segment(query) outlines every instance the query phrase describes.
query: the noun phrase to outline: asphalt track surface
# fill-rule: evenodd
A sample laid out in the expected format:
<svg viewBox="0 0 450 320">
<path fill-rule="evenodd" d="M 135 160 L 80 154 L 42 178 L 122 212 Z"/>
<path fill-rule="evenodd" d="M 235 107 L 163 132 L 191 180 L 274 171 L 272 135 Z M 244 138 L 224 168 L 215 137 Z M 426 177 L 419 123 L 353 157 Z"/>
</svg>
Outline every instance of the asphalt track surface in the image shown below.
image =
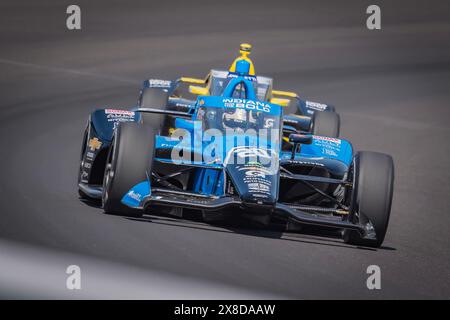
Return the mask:
<svg viewBox="0 0 450 320">
<path fill-rule="evenodd" d="M 206 281 L 210 281 L 293 298 L 450 298 L 450 92 L 450 2 L 444 1 L 377 1 L 382 9 L 382 31 L 368 31 L 365 26 L 367 1 L 297 1 L 293 2 L 273 1 L 237 2 L 229 1 L 178 2 L 168 1 L 76 1 L 82 7 L 82 31 L 68 31 L 65 27 L 67 1 L 1 1 L 0 6 L 0 238 L 53 248 Z M 396 168 L 395 191 L 390 224 L 383 248 L 371 250 L 345 245 L 340 239 L 225 226 L 210 226 L 202 222 L 151 217 L 135 220 L 106 215 L 101 210 L 78 200 L 76 178 L 83 129 L 89 112 L 99 107 L 126 107 L 135 105 L 142 80 L 152 77 L 171 79 L 181 75 L 202 76 L 211 68 L 226 68 L 237 53 L 238 44 L 245 41 L 254 44 L 253 58 L 257 73 L 275 77 L 275 88 L 296 91 L 308 99 L 335 104 L 342 118 L 342 137 L 350 139 L 356 149 L 386 152 L 394 157 Z M 370 265 L 381 266 L 382 290 L 367 290 L 365 269 Z"/>
</svg>

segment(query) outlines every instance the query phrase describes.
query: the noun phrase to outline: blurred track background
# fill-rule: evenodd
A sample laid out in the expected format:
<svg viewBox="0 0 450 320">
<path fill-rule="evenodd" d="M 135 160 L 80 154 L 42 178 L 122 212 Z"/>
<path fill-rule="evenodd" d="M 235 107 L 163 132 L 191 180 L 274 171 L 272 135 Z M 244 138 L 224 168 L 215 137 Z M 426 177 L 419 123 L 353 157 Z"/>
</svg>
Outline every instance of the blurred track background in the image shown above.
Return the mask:
<svg viewBox="0 0 450 320">
<path fill-rule="evenodd" d="M 158 272 L 162 270 L 174 275 L 292 298 L 450 298 L 450 27 L 450 1 L 444 1 L 248 1 L 18 1 L 2 0 L 0 8 L 0 238 L 96 257 Z M 357 150 L 372 150 L 392 154 L 396 165 L 395 191 L 390 224 L 383 249 L 369 250 L 346 245 L 339 239 L 242 228 L 213 227 L 201 222 L 149 217 L 137 220 L 111 216 L 78 200 L 76 181 L 82 133 L 89 112 L 100 107 L 126 107 L 135 105 L 142 81 L 150 77 L 172 79 L 182 75 L 202 77 L 212 68 L 227 68 L 236 55 L 240 42 L 250 42 L 254 45 L 252 56 L 257 73 L 274 77 L 276 89 L 296 91 L 310 100 L 334 104 L 341 115 L 341 137 L 350 139 Z M 366 7 L 377 3 L 382 9 L 382 30 L 372 32 L 366 28 Z M 82 9 L 82 31 L 66 30 L 66 7 L 77 3 Z M 382 274 L 382 290 L 369 291 L 366 287 L 366 267 L 379 264 Z M 67 265 L 77 263 L 70 258 Z"/>
</svg>

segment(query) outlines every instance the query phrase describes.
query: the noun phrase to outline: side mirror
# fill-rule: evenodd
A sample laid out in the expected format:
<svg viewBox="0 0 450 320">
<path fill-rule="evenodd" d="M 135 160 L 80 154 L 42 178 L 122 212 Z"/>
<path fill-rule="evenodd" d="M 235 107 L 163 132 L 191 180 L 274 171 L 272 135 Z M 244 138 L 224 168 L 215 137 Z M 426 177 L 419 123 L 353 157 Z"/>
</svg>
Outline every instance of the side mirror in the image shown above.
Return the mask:
<svg viewBox="0 0 450 320">
<path fill-rule="evenodd" d="M 198 86 L 190 85 L 189 88 L 189 92 L 196 95 L 209 95 L 209 91 L 208 88 Z"/>
<path fill-rule="evenodd" d="M 312 142 L 312 135 L 294 134 L 290 134 L 289 137 L 289 142 L 291 142 L 295 144 L 311 144 Z"/>
<path fill-rule="evenodd" d="M 294 144 L 291 154 L 291 160 L 294 160 L 296 153 L 297 152 L 299 152 L 301 145 L 302 144 L 311 144 L 312 142 L 312 135 L 310 135 L 296 134 L 294 133 L 289 135 L 289 142 L 295 143 Z"/>
</svg>

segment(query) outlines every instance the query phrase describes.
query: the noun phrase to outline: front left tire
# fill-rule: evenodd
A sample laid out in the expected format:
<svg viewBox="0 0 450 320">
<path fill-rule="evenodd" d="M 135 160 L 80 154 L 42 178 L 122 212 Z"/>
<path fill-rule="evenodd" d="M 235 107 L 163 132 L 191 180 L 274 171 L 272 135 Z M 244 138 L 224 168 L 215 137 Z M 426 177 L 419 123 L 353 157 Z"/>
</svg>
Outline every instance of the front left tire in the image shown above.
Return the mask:
<svg viewBox="0 0 450 320">
<path fill-rule="evenodd" d="M 86 152 L 88 140 L 88 135 L 89 127 L 88 125 L 84 132 L 83 137 L 81 149 L 80 160 L 79 168 L 78 173 L 78 178 L 77 182 L 79 185 L 82 179 L 83 167 L 83 162 L 84 156 Z M 79 198 L 83 200 L 90 200 L 92 199 L 79 188 L 78 189 Z"/>
<path fill-rule="evenodd" d="M 131 122 L 124 122 L 119 124 L 115 132 L 106 163 L 103 185 L 102 203 L 105 213 L 137 217 L 142 216 L 142 211 L 128 207 L 121 202 L 122 198 L 132 187 L 141 182 L 148 180 L 151 174 L 152 164 L 154 153 L 154 145 L 156 130 L 148 125 Z"/>
</svg>

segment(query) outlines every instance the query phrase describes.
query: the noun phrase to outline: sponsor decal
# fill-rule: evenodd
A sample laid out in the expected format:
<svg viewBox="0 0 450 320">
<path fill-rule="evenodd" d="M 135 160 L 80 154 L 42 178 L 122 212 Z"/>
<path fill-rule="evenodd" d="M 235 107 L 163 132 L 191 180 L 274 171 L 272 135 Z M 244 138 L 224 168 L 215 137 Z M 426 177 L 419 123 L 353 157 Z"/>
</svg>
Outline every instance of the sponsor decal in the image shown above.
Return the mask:
<svg viewBox="0 0 450 320">
<path fill-rule="evenodd" d="M 112 114 L 118 116 L 128 116 L 133 117 L 135 114 L 135 112 L 126 110 L 114 109 L 105 109 L 105 114 Z"/>
<path fill-rule="evenodd" d="M 94 158 L 95 154 L 94 152 L 87 152 L 86 155 L 87 158 L 91 160 Z"/>
<path fill-rule="evenodd" d="M 324 148 L 323 151 L 326 154 L 330 156 L 336 157 L 338 156 L 336 152 L 332 150 Z"/>
<path fill-rule="evenodd" d="M 108 122 L 125 121 L 132 121 L 134 120 L 134 116 L 128 115 L 122 115 L 111 114 L 107 115 L 107 120 Z"/>
<path fill-rule="evenodd" d="M 175 105 L 177 107 L 187 108 L 191 107 L 191 105 L 184 103 L 177 102 Z"/>
<path fill-rule="evenodd" d="M 81 174 L 81 182 L 86 183 L 88 183 L 88 171 L 87 173 L 84 169 Z"/>
<path fill-rule="evenodd" d="M 266 149 L 258 148 L 238 147 L 237 146 L 235 153 L 236 153 L 238 157 L 242 158 L 261 157 L 259 158 L 271 159 L 271 157 Z"/>
<path fill-rule="evenodd" d="M 121 201 L 124 204 L 130 207 L 134 208 L 138 208 L 140 204 L 147 195 L 148 197 L 151 193 L 150 189 L 150 185 L 148 181 L 144 181 L 136 185 L 124 195 Z"/>
<path fill-rule="evenodd" d="M 171 84 L 171 81 L 167 80 L 155 79 L 149 79 L 148 81 L 148 85 L 151 89 L 153 87 L 162 88 L 170 88 Z"/>
<path fill-rule="evenodd" d="M 250 81 L 255 82 L 257 81 L 257 77 L 256 76 L 246 75 L 247 76 L 243 76 L 245 79 Z M 236 73 L 228 73 L 227 77 L 228 79 L 242 77 L 242 76 L 243 75 L 239 75 Z"/>
<path fill-rule="evenodd" d="M 274 119 L 269 119 L 271 118 L 265 120 L 264 128 L 273 128 L 274 124 Z"/>
<path fill-rule="evenodd" d="M 235 163 L 234 161 L 236 160 L 236 164 L 243 165 L 236 168 L 240 171 L 253 169 L 254 170 L 264 171 L 262 172 L 267 175 L 272 175 L 277 173 L 278 169 L 278 154 L 273 150 L 255 147 L 242 146 L 233 148 L 228 152 L 226 157 L 223 162 L 226 167 L 229 164 Z M 236 159 L 233 158 L 236 154 Z"/>
<path fill-rule="evenodd" d="M 290 124 L 294 124 L 292 125 L 298 124 L 298 121 L 292 119 L 284 118 L 283 119 L 283 123 Z"/>
<path fill-rule="evenodd" d="M 257 176 L 265 178 L 266 175 L 273 175 L 274 173 L 266 169 L 267 168 L 256 166 L 258 167 L 252 166 L 246 166 L 239 168 L 238 171 L 245 171 L 245 175 L 250 176 Z"/>
<path fill-rule="evenodd" d="M 237 169 L 240 171 L 244 171 L 243 182 L 247 185 L 248 191 L 252 193 L 254 197 L 258 197 L 265 198 L 271 195 L 272 180 L 268 179 L 267 180 L 267 176 L 272 176 L 275 172 L 270 171 L 269 168 L 263 167 L 258 164 L 253 162 L 251 165 L 247 164 Z"/>
<path fill-rule="evenodd" d="M 270 172 L 266 170 L 262 167 L 258 165 L 246 165 L 243 167 L 239 167 L 238 171 L 251 170 L 257 170 L 264 171 L 264 170 L 268 172 Z"/>
<path fill-rule="evenodd" d="M 255 193 L 252 195 L 254 198 L 266 198 L 269 196 L 267 195 Z"/>
<path fill-rule="evenodd" d="M 99 138 L 95 137 L 91 139 L 90 139 L 88 143 L 88 145 L 91 151 L 95 151 L 98 150 L 102 146 L 102 142 L 97 139 Z"/>
<path fill-rule="evenodd" d="M 260 111 L 265 112 L 270 112 L 271 108 L 270 104 L 266 103 L 266 102 L 249 100 L 236 98 L 224 98 L 222 101 L 225 107 L 232 108 L 240 108 L 244 109 Z"/>
<path fill-rule="evenodd" d="M 119 123 L 124 122 L 133 122 L 134 119 L 127 119 L 117 118 L 119 119 L 109 120 L 107 121 L 112 122 L 113 122 L 113 130 L 114 130 L 118 127 Z"/>
<path fill-rule="evenodd" d="M 270 190 L 269 186 L 265 184 L 259 183 L 255 182 L 257 183 L 249 183 L 248 185 L 248 189 L 252 191 L 270 192 Z"/>
<path fill-rule="evenodd" d="M 322 163 L 315 162 L 311 161 L 293 160 L 289 162 L 293 164 L 305 165 L 316 166 L 320 166 L 324 167 L 325 165 Z"/>
<path fill-rule="evenodd" d="M 126 110 L 106 109 L 105 112 L 107 119 L 108 122 L 113 122 L 113 129 L 117 128 L 119 122 L 130 122 L 134 121 L 135 113 L 136 112 Z"/>
<path fill-rule="evenodd" d="M 341 140 L 336 138 L 327 137 L 323 136 L 315 136 L 314 134 L 313 138 L 316 140 L 321 140 L 330 142 L 338 144 L 341 144 Z"/>
<path fill-rule="evenodd" d="M 265 173 L 261 170 L 249 170 L 245 172 L 246 177 L 247 176 L 258 177 L 265 178 Z"/>
<path fill-rule="evenodd" d="M 310 101 L 306 101 L 306 107 L 310 108 L 315 110 L 322 111 L 326 110 L 327 106 L 326 104 L 319 103 Z"/>
<path fill-rule="evenodd" d="M 319 136 L 313 136 L 313 141 L 314 145 L 321 148 L 322 149 L 322 153 L 332 157 L 337 157 L 339 152 L 341 151 L 341 140 L 339 139 L 327 137 Z"/>
<path fill-rule="evenodd" d="M 127 195 L 131 198 L 135 200 L 140 202 L 142 197 L 142 195 L 132 190 L 130 191 L 129 191 Z"/>
<path fill-rule="evenodd" d="M 175 146 L 167 143 L 161 143 L 159 146 L 159 148 L 172 148 Z"/>
<path fill-rule="evenodd" d="M 271 181 L 259 176 L 244 176 L 243 182 L 247 184 L 248 191 L 252 193 L 252 196 L 257 197 L 259 194 L 259 197 L 264 197 L 266 198 L 271 195 L 271 191 L 272 183 Z"/>
</svg>

